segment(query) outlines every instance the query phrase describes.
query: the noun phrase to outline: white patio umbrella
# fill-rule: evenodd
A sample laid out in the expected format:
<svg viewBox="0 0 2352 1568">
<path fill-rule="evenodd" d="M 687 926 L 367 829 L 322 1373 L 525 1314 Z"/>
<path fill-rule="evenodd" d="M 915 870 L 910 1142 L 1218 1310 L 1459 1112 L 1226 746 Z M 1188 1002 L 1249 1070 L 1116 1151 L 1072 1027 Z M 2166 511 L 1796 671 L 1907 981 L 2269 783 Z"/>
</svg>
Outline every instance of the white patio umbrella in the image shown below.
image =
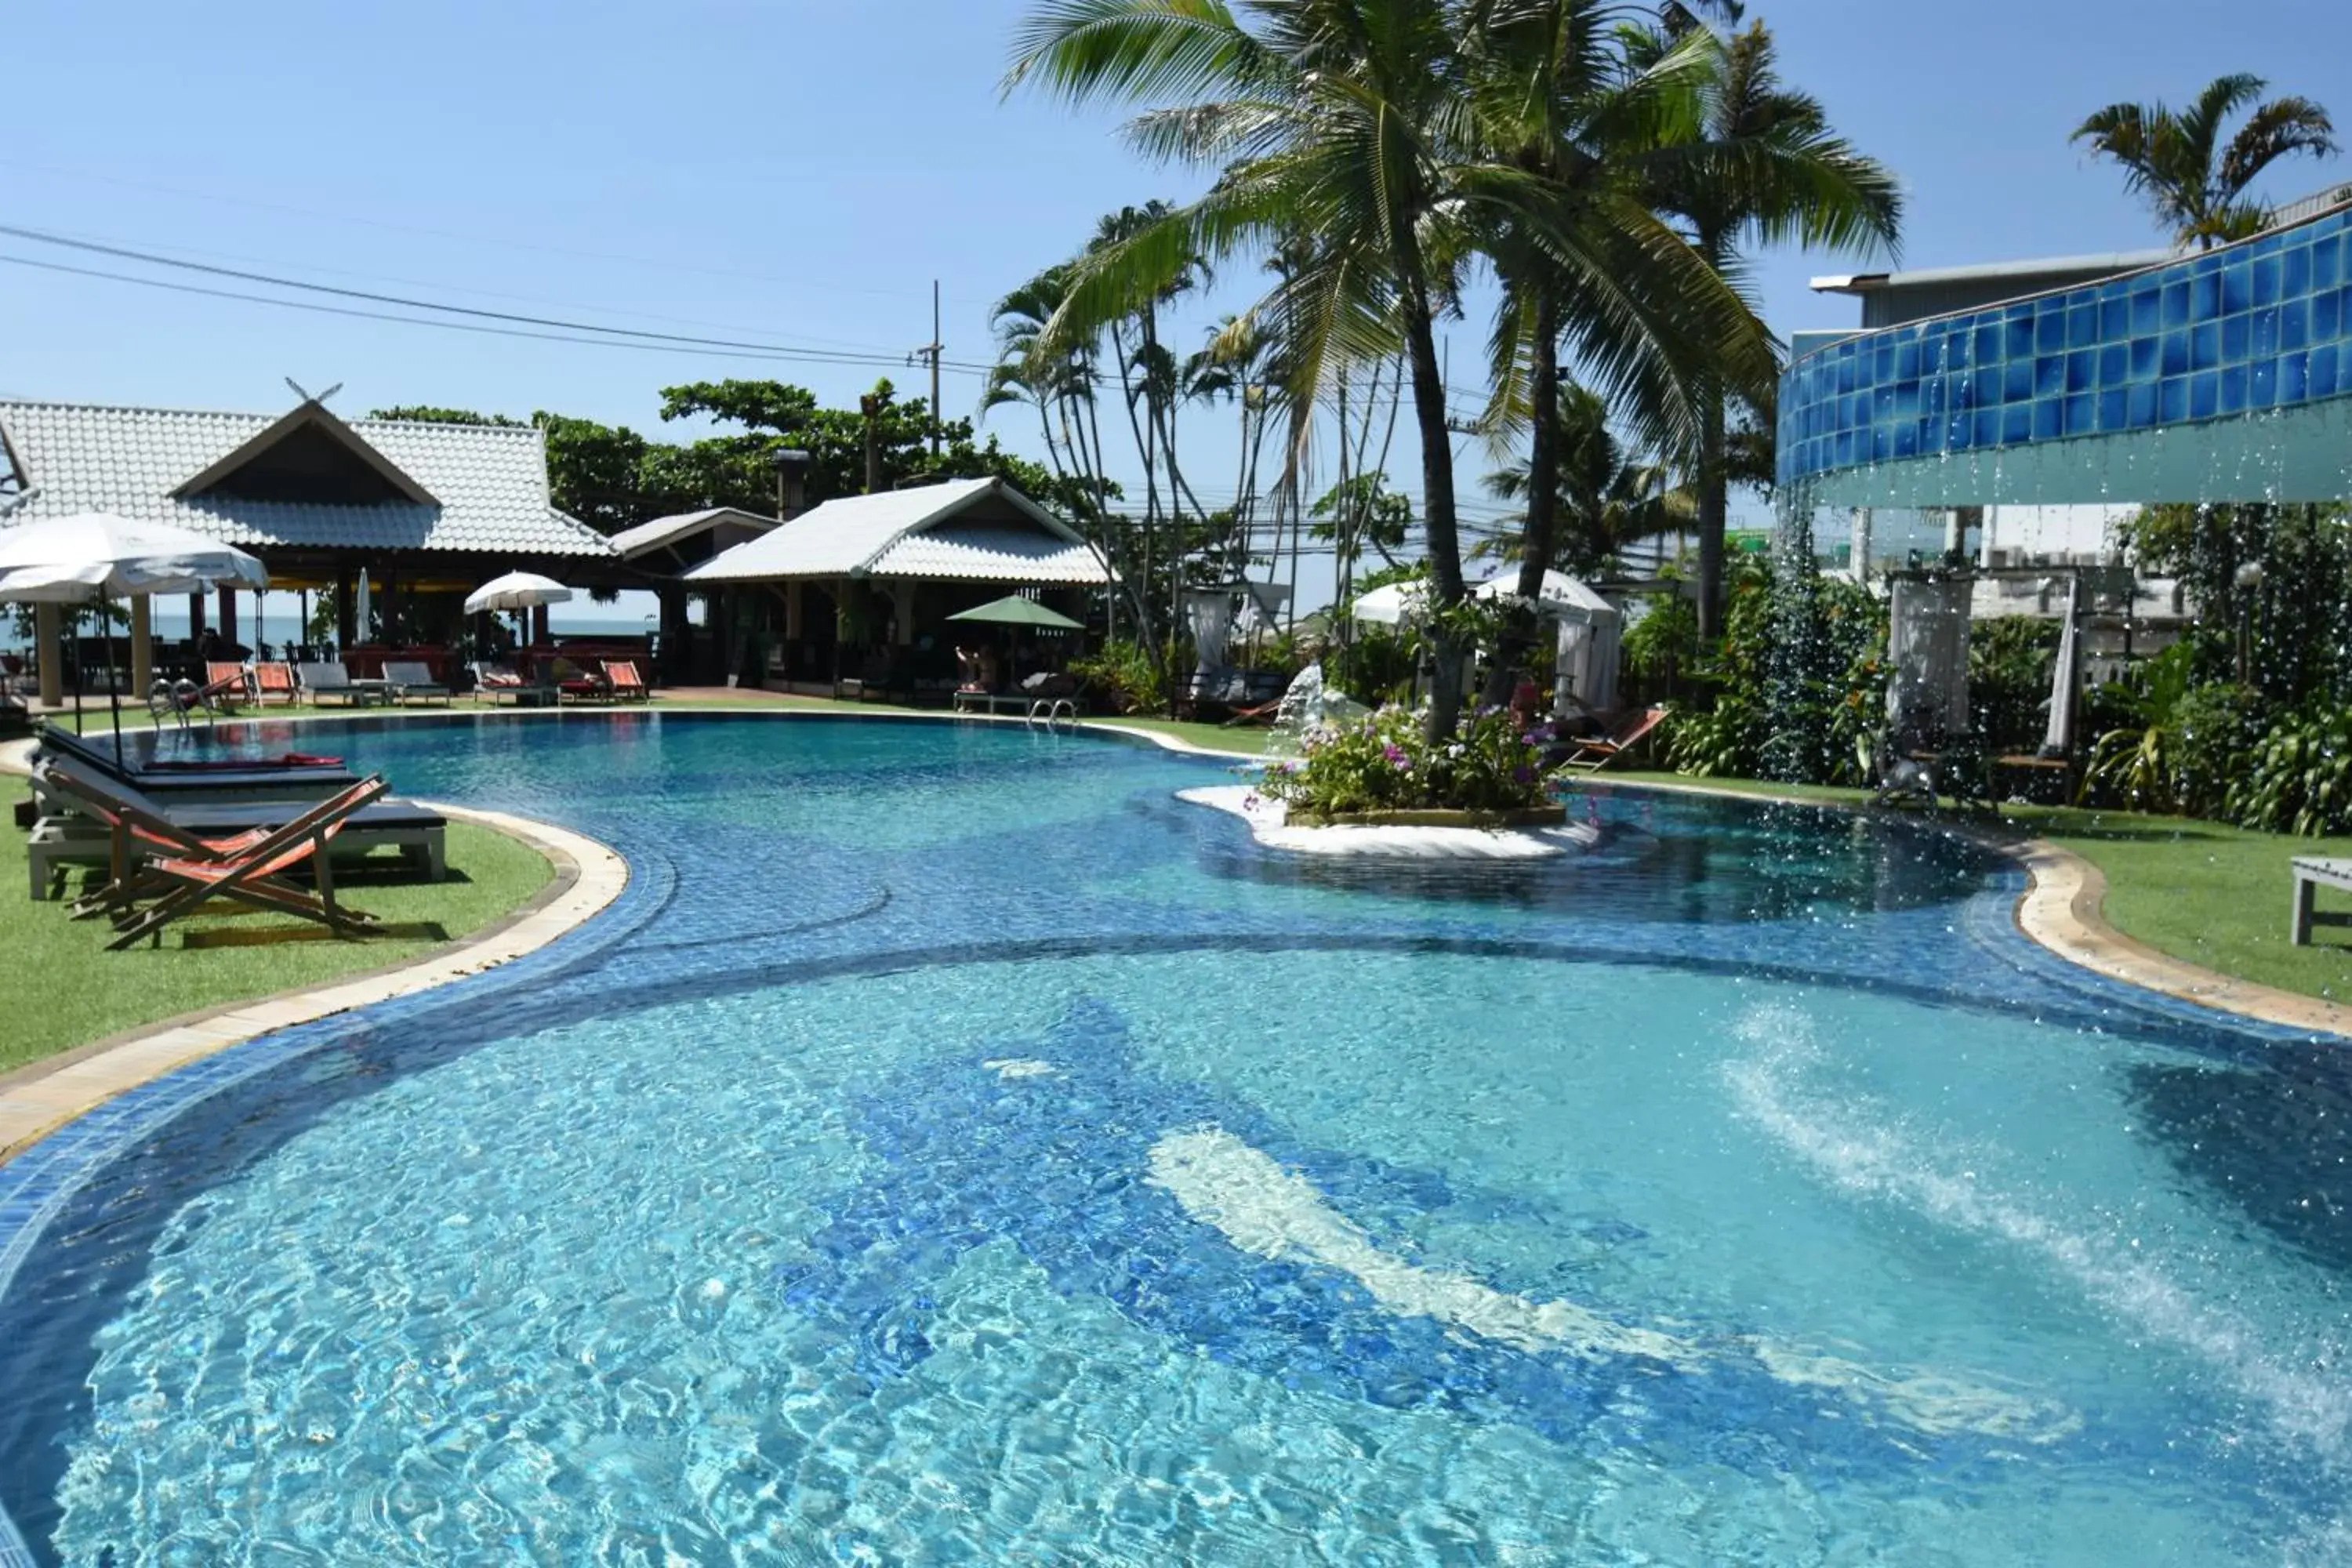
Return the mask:
<svg viewBox="0 0 2352 1568">
<path fill-rule="evenodd" d="M 467 615 L 509 610 L 520 614 L 540 606 L 569 602 L 574 597 L 574 590 L 543 575 L 516 570 L 483 584 L 467 598 L 463 606 Z M 529 637 L 519 631 L 518 645 L 528 644 Z"/>
<path fill-rule="evenodd" d="M 186 529 L 102 513 L 84 513 L 0 529 L 0 601 L 100 604 L 116 595 L 196 593 L 225 584 L 259 588 L 267 584 L 268 574 L 257 559 L 232 545 Z M 121 759 L 119 693 L 110 690 L 118 763 Z M 77 729 L 81 715 L 77 689 Z"/>
</svg>

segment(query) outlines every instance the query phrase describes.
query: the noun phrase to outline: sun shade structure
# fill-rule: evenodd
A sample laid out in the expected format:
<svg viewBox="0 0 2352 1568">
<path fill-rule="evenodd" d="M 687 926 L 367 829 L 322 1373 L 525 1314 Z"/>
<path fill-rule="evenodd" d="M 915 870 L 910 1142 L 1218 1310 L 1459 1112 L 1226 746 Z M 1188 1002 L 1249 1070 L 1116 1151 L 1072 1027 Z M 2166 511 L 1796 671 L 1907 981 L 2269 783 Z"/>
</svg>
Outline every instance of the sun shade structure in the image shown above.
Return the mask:
<svg viewBox="0 0 2352 1568">
<path fill-rule="evenodd" d="M 57 517 L 0 529 L 0 599 L 33 602 L 81 602 L 110 595 L 194 592 L 223 584 L 259 588 L 269 581 L 263 564 L 250 553 L 202 533 L 163 523 L 130 519 L 105 512 L 87 512 Z"/>
<path fill-rule="evenodd" d="M 1075 530 L 1010 486 L 996 479 L 976 479 L 832 500 L 752 540 L 738 544 L 682 574 L 690 584 L 868 578 L 1015 584 L 1027 585 L 1101 586 L 1110 579 L 1100 556 Z"/>
<path fill-rule="evenodd" d="M 515 611 L 569 602 L 575 596 L 572 589 L 543 575 L 524 572 L 510 572 L 482 585 L 466 598 L 463 608 L 469 615 L 489 612 Z"/>
<path fill-rule="evenodd" d="M 1084 629 L 1083 623 L 1055 611 L 1034 601 L 1017 595 L 1011 595 L 950 616 L 947 620 L 960 622 L 980 622 L 1039 629 L 1076 631 Z"/>
</svg>

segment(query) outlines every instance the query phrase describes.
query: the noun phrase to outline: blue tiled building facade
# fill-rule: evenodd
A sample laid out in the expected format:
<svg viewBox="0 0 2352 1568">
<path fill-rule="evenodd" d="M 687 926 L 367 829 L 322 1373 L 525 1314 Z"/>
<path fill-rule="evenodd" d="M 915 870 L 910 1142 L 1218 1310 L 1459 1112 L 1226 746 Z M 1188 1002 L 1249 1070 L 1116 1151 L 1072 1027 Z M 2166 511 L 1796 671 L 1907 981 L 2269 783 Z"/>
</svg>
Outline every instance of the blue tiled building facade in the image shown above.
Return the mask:
<svg viewBox="0 0 2352 1568">
<path fill-rule="evenodd" d="M 2352 207 L 2248 241 L 2109 280 L 1853 337 L 1798 359 L 1782 378 L 1777 467 L 1783 488 L 1845 468 L 2021 447 L 2095 435 L 2122 435 L 2352 396 Z"/>
</svg>

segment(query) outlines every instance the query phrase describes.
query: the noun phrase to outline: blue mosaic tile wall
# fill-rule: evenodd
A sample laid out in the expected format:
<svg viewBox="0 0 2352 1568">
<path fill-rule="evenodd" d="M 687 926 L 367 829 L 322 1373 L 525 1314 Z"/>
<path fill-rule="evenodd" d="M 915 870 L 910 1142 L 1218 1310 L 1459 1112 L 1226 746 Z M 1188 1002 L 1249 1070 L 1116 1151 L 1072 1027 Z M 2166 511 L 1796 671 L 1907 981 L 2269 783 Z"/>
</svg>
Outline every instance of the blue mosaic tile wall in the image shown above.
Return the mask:
<svg viewBox="0 0 2352 1568">
<path fill-rule="evenodd" d="M 1838 469 L 2189 423 L 2352 396 L 2352 209 L 2240 244 L 2116 279 L 1858 336 L 1801 359 L 1783 375 L 1780 402 L 1779 479 L 1783 487 Z"/>
</svg>

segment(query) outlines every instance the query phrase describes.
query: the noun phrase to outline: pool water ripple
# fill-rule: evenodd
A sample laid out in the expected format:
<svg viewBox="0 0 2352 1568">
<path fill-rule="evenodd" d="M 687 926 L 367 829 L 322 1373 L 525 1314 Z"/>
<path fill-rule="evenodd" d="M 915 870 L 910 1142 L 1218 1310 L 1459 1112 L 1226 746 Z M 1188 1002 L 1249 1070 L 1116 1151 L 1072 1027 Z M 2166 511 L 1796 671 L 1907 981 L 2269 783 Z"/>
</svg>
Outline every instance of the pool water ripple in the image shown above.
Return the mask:
<svg viewBox="0 0 2352 1568">
<path fill-rule="evenodd" d="M 2221 1021 L 2049 965 L 2005 923 L 2016 875 L 1955 839 L 1804 811 L 1595 794 L 1601 843 L 1571 864 L 1379 874 L 1265 852 L 1238 823 L 1173 801 L 1215 766 L 1098 740 L 986 727 L 628 716 L 602 724 L 352 723 L 336 744 L 420 794 L 548 816 L 615 845 L 638 874 L 611 915 L 510 970 L 256 1043 L 142 1090 L 0 1171 L 0 1495 L 30 1561 L 1394 1563 L 2319 1562 L 2343 1535 L 2347 1250 L 2307 1215 L 2347 1146 L 2337 1047 Z"/>
</svg>

